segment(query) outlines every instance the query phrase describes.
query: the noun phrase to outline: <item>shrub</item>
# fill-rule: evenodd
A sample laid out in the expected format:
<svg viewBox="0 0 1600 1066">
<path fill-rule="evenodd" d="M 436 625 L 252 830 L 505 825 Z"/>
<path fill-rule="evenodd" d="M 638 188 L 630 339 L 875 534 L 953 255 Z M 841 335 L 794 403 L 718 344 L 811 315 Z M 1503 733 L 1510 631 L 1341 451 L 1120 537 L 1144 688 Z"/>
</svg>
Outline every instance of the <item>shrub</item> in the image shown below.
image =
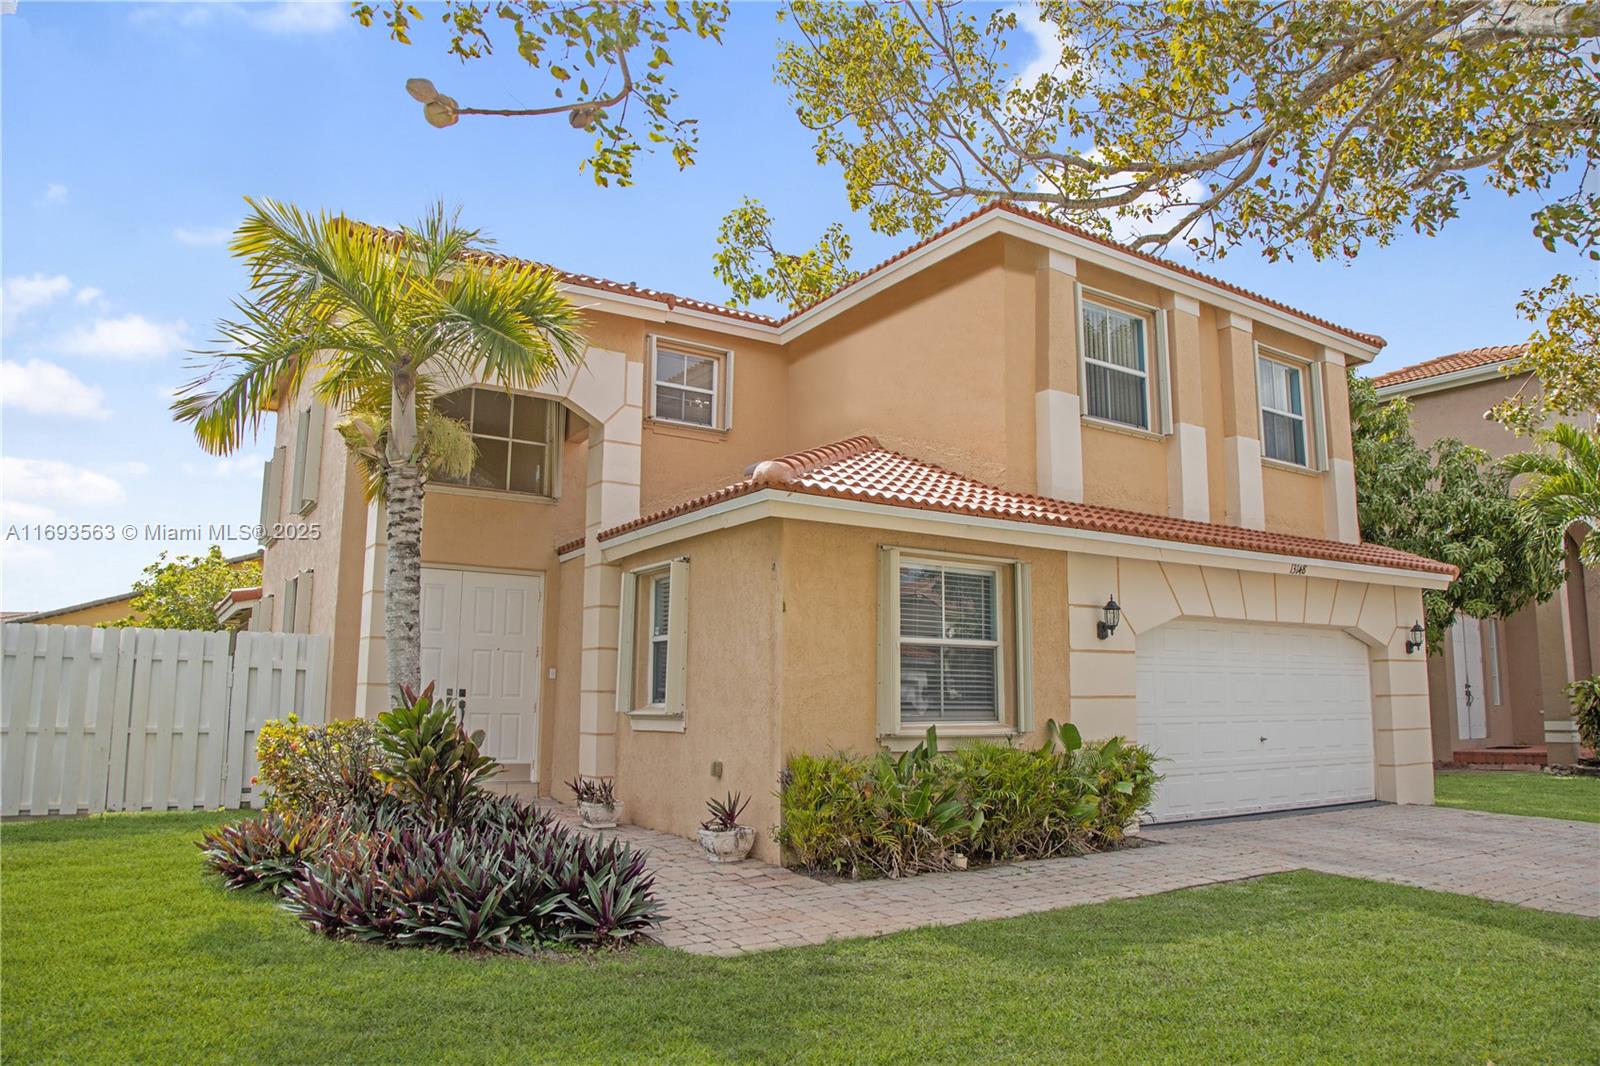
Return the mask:
<svg viewBox="0 0 1600 1066">
<path fill-rule="evenodd" d="M 1577 723 L 1581 746 L 1600 753 L 1600 675 L 1572 682 L 1567 689 L 1573 708 L 1573 715 Z"/>
<path fill-rule="evenodd" d="M 610 946 L 628 942 L 661 920 L 643 852 L 571 831 L 551 816 L 511 797 L 485 797 L 461 823 L 443 826 L 414 807 L 388 800 L 372 810 L 309 818 L 272 814 L 209 832 L 201 845 L 208 863 L 232 887 L 256 887 L 282 896 L 284 908 L 324 935 L 397 945 L 425 945 L 474 950 L 518 950 L 559 943 Z"/>
<path fill-rule="evenodd" d="M 906 754 L 792 756 L 780 783 L 781 824 L 776 837 L 793 865 L 849 876 L 897 876 L 964 866 L 968 861 L 993 862 L 1076 854 L 1116 845 L 1151 800 L 1157 779 L 1149 750 L 1117 738 L 1083 746 L 1074 727 L 1049 724 L 1046 746 L 1034 751 L 983 743 L 939 754 L 935 731 Z"/>
<path fill-rule="evenodd" d="M 737 792 L 728 793 L 725 800 L 711 799 L 706 804 L 709 817 L 701 823 L 701 828 L 719 832 L 726 832 L 740 828 L 739 818 L 750 801 Z"/>
<path fill-rule="evenodd" d="M 386 790 L 376 774 L 382 757 L 373 723 L 362 720 L 339 720 L 316 726 L 302 725 L 292 713 L 285 721 L 271 720 L 264 723 L 257 735 L 258 782 L 265 790 L 266 811 L 309 813 L 347 808 L 372 808 Z"/>
<path fill-rule="evenodd" d="M 483 794 L 480 784 L 500 770 L 498 762 L 480 753 L 483 736 L 481 730 L 469 735 L 447 703 L 434 703 L 432 682 L 419 693 L 403 687 L 403 702 L 392 710 L 379 715 L 378 743 L 387 757 L 377 772 L 378 779 L 388 784 L 395 795 L 440 825 L 453 825 L 468 817 Z"/>
</svg>

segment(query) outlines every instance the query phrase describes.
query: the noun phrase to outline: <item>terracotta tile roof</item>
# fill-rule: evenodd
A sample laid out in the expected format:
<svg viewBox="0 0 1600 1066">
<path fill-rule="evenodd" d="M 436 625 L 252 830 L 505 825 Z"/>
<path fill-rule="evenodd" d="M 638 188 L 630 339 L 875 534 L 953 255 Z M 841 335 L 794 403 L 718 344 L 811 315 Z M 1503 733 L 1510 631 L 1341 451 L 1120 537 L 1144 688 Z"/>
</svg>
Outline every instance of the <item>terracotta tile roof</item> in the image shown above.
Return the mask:
<svg viewBox="0 0 1600 1066">
<path fill-rule="evenodd" d="M 1454 577 L 1458 571 L 1451 565 L 1379 545 L 1322 540 L 1076 503 L 1004 490 L 880 447 L 872 437 L 860 436 L 758 464 L 744 480 L 597 534 L 601 541 L 671 518 L 767 489 L 915 509 L 952 513 L 1180 543 L 1425 572 Z"/>
<path fill-rule="evenodd" d="M 487 262 L 528 263 L 558 272 L 567 283 L 663 304 L 669 308 L 682 307 L 753 324 L 780 327 L 863 282 L 920 249 L 990 214 L 1001 212 L 1041 224 L 1225 290 L 1250 301 L 1270 307 L 1374 347 L 1383 347 L 1387 342 L 1380 336 L 1350 329 L 1184 265 L 1133 248 L 1080 228 L 1006 202 L 993 202 L 968 214 L 863 272 L 852 281 L 801 308 L 780 317 L 739 309 L 630 283 L 566 271 L 551 265 L 491 251 L 474 251 L 466 257 Z M 398 237 L 397 231 L 372 227 L 388 235 Z"/>
<path fill-rule="evenodd" d="M 1521 357 L 1528 350 L 1528 343 L 1522 343 L 1480 347 L 1452 353 L 1373 377 L 1371 381 L 1374 386 L 1380 388 L 1417 381 L 1465 370 L 1486 366 Z"/>
<path fill-rule="evenodd" d="M 557 555 L 564 555 L 570 552 L 583 548 L 586 542 L 585 536 L 579 536 L 576 539 L 557 545 L 555 550 Z"/>
</svg>

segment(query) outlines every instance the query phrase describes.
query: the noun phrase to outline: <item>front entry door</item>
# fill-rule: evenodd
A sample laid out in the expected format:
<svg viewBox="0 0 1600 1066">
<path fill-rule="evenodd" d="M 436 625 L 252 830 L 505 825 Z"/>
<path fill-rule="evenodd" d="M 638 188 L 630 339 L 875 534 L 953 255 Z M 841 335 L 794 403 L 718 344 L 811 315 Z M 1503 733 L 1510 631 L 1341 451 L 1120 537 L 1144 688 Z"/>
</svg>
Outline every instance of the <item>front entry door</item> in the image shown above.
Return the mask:
<svg viewBox="0 0 1600 1066">
<path fill-rule="evenodd" d="M 484 752 L 502 762 L 535 765 L 536 755 L 543 584 L 542 576 L 424 567 L 422 575 L 422 680 L 435 682 L 439 695 L 450 699 L 462 713 L 467 730 L 485 732 Z"/>
<path fill-rule="evenodd" d="M 1458 614 L 1453 627 L 1452 648 L 1454 656 L 1455 698 L 1459 738 L 1466 740 L 1484 739 L 1487 735 L 1487 694 L 1485 690 L 1481 622 L 1476 618 Z"/>
</svg>

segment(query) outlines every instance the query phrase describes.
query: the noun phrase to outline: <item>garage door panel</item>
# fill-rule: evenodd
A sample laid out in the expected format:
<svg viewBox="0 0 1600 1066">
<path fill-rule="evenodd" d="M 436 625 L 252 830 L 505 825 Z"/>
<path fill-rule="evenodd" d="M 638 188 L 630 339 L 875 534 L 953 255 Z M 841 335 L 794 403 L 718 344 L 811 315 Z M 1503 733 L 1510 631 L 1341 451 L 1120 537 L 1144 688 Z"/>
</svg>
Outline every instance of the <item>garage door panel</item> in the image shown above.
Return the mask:
<svg viewBox="0 0 1600 1066">
<path fill-rule="evenodd" d="M 1157 768 L 1164 774 L 1153 810 L 1159 820 L 1211 817 L 1371 799 L 1374 794 L 1369 676 L 1365 647 L 1340 631 L 1241 623 L 1179 623 L 1140 636 L 1138 651 L 1138 737 L 1162 758 Z"/>
</svg>

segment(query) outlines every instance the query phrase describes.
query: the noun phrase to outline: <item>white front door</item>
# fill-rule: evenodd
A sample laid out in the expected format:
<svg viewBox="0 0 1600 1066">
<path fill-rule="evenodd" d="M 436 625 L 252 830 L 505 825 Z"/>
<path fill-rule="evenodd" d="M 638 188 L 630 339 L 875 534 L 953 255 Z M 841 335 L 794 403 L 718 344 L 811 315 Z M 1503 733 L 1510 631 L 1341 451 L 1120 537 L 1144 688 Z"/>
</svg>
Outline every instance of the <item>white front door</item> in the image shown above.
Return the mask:
<svg viewBox="0 0 1600 1066">
<path fill-rule="evenodd" d="M 1151 813 L 1159 821 L 1204 818 L 1374 799 L 1373 733 L 1367 648 L 1348 635 L 1333 629 L 1226 622 L 1175 622 L 1138 636 L 1136 655 L 1137 695 L 1137 740 L 1155 750 L 1161 775 Z"/>
<path fill-rule="evenodd" d="M 1457 614 L 1452 630 L 1452 647 L 1454 662 L 1455 688 L 1454 693 L 1459 739 L 1484 739 L 1487 735 L 1486 717 L 1487 697 L 1484 682 L 1484 662 L 1481 623 L 1477 618 Z"/>
<path fill-rule="evenodd" d="M 422 681 L 435 683 L 439 697 L 449 699 L 461 712 L 468 730 L 485 732 L 484 752 L 504 763 L 536 764 L 543 576 L 424 567 L 422 578 Z"/>
</svg>

